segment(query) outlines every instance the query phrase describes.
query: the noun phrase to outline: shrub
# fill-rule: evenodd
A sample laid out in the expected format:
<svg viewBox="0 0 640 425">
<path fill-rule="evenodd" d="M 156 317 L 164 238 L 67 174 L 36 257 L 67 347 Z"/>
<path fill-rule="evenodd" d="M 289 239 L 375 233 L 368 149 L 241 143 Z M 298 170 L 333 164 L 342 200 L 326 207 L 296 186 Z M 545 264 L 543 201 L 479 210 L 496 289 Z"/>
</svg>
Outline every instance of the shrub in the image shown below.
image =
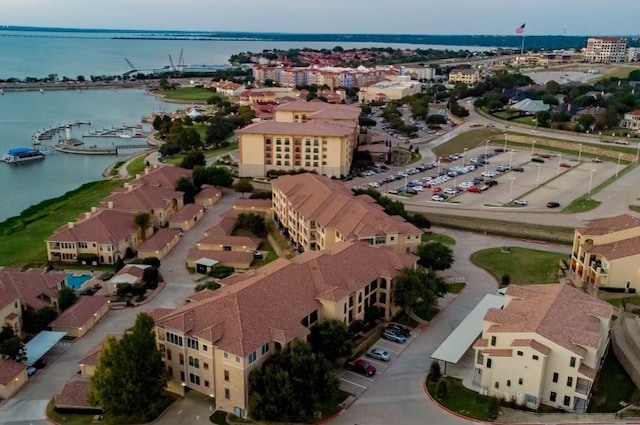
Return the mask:
<svg viewBox="0 0 640 425">
<path fill-rule="evenodd" d="M 488 415 L 491 420 L 496 420 L 500 412 L 500 403 L 497 397 L 491 397 L 488 406 Z"/>
<path fill-rule="evenodd" d="M 235 271 L 234 267 L 219 265 L 214 265 L 211 269 L 208 274 L 208 276 L 219 279 L 222 279 L 227 277 L 234 273 Z"/>
<path fill-rule="evenodd" d="M 149 258 L 145 258 L 142 260 L 142 264 L 149 265 L 158 268 L 160 267 L 160 260 L 156 257 L 147 257 Z"/>
<path fill-rule="evenodd" d="M 134 296 L 140 297 L 146 293 L 146 288 L 144 284 L 136 284 L 131 287 L 131 294 Z"/>
<path fill-rule="evenodd" d="M 221 287 L 222 286 L 218 283 L 214 281 L 209 281 L 207 282 L 198 284 L 195 288 L 195 292 L 199 292 L 204 290 L 206 289 L 215 290 Z"/>
<path fill-rule="evenodd" d="M 501 286 L 508 286 L 510 283 L 510 275 L 508 274 L 503 274 L 501 280 Z"/>
<path fill-rule="evenodd" d="M 355 335 L 364 330 L 365 326 L 365 322 L 361 320 L 355 320 L 350 323 L 349 328 L 349 329 L 353 335 Z"/>
<path fill-rule="evenodd" d="M 132 285 L 127 283 L 123 283 L 125 284 L 118 285 L 116 293 L 119 296 L 124 296 L 132 292 Z"/>
<path fill-rule="evenodd" d="M 445 400 L 448 396 L 448 387 L 446 381 L 442 380 L 437 384 L 436 391 L 436 397 L 441 400 Z"/>
<path fill-rule="evenodd" d="M 433 382 L 437 382 L 441 379 L 442 375 L 439 362 L 434 360 L 431 364 L 428 376 L 429 381 Z"/>
</svg>

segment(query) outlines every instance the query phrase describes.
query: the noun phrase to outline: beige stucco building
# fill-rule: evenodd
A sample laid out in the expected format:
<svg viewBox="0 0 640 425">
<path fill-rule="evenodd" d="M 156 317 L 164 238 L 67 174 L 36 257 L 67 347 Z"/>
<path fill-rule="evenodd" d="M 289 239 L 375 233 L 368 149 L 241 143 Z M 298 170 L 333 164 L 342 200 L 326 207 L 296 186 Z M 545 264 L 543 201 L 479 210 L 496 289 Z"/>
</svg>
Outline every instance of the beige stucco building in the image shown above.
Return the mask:
<svg viewBox="0 0 640 425">
<path fill-rule="evenodd" d="M 381 98 L 388 100 L 398 100 L 404 97 L 413 95 L 422 92 L 422 84 L 416 80 L 412 80 L 410 76 L 394 76 L 387 80 L 367 85 L 361 87 L 358 96 L 359 102 L 363 103 L 376 101 Z"/>
<path fill-rule="evenodd" d="M 627 38 L 605 37 L 592 37 L 587 40 L 587 45 L 584 51 L 583 57 L 586 62 L 595 63 L 617 63 L 626 61 L 627 53 Z"/>
<path fill-rule="evenodd" d="M 570 273 L 574 283 L 585 288 L 591 293 L 603 288 L 620 288 L 640 290 L 640 270 L 637 266 L 640 262 L 640 219 L 627 214 L 594 221 L 586 226 L 575 230 L 570 266 Z"/>
<path fill-rule="evenodd" d="M 450 73 L 448 79 L 450 83 L 463 83 L 469 85 L 473 85 L 480 81 L 480 71 L 477 69 L 471 69 L 473 68 L 466 69 L 453 69 Z"/>
<path fill-rule="evenodd" d="M 239 173 L 241 177 L 265 176 L 269 170 L 281 170 L 288 171 L 302 168 L 315 171 L 321 174 L 338 177 L 348 174 L 357 144 L 359 108 L 351 106 L 330 104 L 317 100 L 309 102 L 298 101 L 280 105 L 275 109 L 274 120 L 256 123 L 248 126 L 240 131 L 239 150 Z"/>
<path fill-rule="evenodd" d="M 301 251 L 329 249 L 340 241 L 351 240 L 359 240 L 373 246 L 390 246 L 398 252 L 415 252 L 420 243 L 422 231 L 398 216 L 390 216 L 385 213 L 382 207 L 367 195 L 356 196 L 341 182 L 311 173 L 305 173 L 297 175 L 282 176 L 272 182 L 274 219 L 286 237 Z"/>
<path fill-rule="evenodd" d="M 15 335 L 21 336 L 22 332 L 22 303 L 18 294 L 8 290 L 3 290 L 0 294 L 0 327 L 9 326 L 13 329 Z"/>
<path fill-rule="evenodd" d="M 62 332 L 66 332 L 68 336 L 79 338 L 83 336 L 93 328 L 101 318 L 109 312 L 109 301 L 107 297 L 97 295 L 95 296 L 81 296 L 77 301 L 50 324 L 51 330 Z"/>
<path fill-rule="evenodd" d="M 543 404 L 569 411 L 584 413 L 589 402 L 593 384 L 602 365 L 608 346 L 613 307 L 572 286 L 561 284 L 540 285 L 510 285 L 505 295 L 504 309 L 490 309 L 484 319 L 482 335 L 474 344 L 475 356 L 474 380 L 480 385 L 482 393 L 513 401 L 533 409 Z"/>
<path fill-rule="evenodd" d="M 156 324 L 157 342 L 170 376 L 169 390 L 182 394 L 187 390 L 196 390 L 213 398 L 214 408 L 230 412 L 240 417 L 246 417 L 248 410 L 248 376 L 251 371 L 260 367 L 270 354 L 297 339 L 306 339 L 310 327 L 320 320 L 331 318 L 350 323 L 354 320 L 363 319 L 367 307 L 376 306 L 382 309 L 387 320 L 398 310 L 392 303 L 393 280 L 403 267 L 415 267 L 417 256 L 397 253 L 388 248 L 374 248 L 361 243 L 342 242 L 326 252 L 306 252 L 290 260 L 279 259 L 261 268 L 223 279 L 224 287 L 216 291 L 205 290 L 190 297 L 189 303 L 177 309 L 158 309 L 151 312 Z"/>
<path fill-rule="evenodd" d="M 0 358 L 0 399 L 6 400 L 12 397 L 28 380 L 26 369 L 26 366 L 9 359 Z"/>
</svg>

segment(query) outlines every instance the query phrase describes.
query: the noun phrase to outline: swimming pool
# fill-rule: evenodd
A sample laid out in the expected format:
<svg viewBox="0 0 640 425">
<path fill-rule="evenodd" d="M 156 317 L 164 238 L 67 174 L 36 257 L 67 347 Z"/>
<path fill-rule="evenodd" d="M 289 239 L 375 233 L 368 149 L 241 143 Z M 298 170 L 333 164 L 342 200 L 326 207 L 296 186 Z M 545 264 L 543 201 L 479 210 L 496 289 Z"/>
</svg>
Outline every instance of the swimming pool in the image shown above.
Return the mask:
<svg viewBox="0 0 640 425">
<path fill-rule="evenodd" d="M 75 290 L 79 290 L 87 281 L 92 279 L 94 277 L 90 274 L 83 274 L 79 275 L 75 274 L 68 274 L 66 280 L 68 286 Z"/>
</svg>

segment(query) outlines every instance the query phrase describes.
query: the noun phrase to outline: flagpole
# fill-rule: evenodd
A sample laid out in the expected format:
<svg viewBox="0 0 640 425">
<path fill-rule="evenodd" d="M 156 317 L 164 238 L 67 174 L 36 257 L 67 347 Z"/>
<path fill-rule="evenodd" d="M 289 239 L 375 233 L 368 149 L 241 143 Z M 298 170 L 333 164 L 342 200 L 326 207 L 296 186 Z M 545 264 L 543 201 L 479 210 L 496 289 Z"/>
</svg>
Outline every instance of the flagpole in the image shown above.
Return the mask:
<svg viewBox="0 0 640 425">
<path fill-rule="evenodd" d="M 523 32 L 522 35 L 521 52 L 521 56 L 523 56 L 524 47 L 525 39 L 525 34 L 527 33 Z"/>
</svg>

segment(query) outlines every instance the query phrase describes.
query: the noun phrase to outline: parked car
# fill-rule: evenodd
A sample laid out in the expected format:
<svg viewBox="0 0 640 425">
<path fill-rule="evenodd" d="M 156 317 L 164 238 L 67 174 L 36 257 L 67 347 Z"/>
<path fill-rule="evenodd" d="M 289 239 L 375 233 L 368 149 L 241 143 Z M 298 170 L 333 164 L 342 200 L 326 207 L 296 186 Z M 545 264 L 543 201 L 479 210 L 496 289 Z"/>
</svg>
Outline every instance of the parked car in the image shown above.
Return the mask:
<svg viewBox="0 0 640 425">
<path fill-rule="evenodd" d="M 253 250 L 251 251 L 249 251 L 253 254 L 253 258 L 256 259 L 263 259 L 263 253 L 261 251 Z"/>
<path fill-rule="evenodd" d="M 382 335 L 383 338 L 396 343 L 404 344 L 405 343 L 407 338 L 403 335 L 394 331 L 390 330 L 386 330 Z"/>
<path fill-rule="evenodd" d="M 597 158 L 593 158 L 592 161 L 592 162 L 597 163 L 601 163 L 604 161 L 600 158 L 596 157 Z"/>
<path fill-rule="evenodd" d="M 528 204 L 527 200 L 521 199 L 519 199 L 512 202 L 516 205 L 519 205 L 524 206 L 529 205 Z"/>
<path fill-rule="evenodd" d="M 547 208 L 557 208 L 561 205 L 559 203 L 554 201 L 551 201 L 547 203 Z"/>
<path fill-rule="evenodd" d="M 366 360 L 360 359 L 353 362 L 348 362 L 348 367 L 351 371 L 367 376 L 372 376 L 376 374 L 376 368 L 366 361 Z"/>
<path fill-rule="evenodd" d="M 498 182 L 495 180 L 490 180 L 485 183 L 490 187 L 493 187 L 498 185 Z"/>
<path fill-rule="evenodd" d="M 367 350 L 366 356 L 371 358 L 385 362 L 389 361 L 390 357 L 389 353 L 381 349 L 375 348 L 373 348 L 368 351 Z"/>
<path fill-rule="evenodd" d="M 538 157 L 532 157 L 531 160 L 533 162 L 539 163 L 543 163 L 546 161 L 542 158 Z"/>
<path fill-rule="evenodd" d="M 411 336 L 411 329 L 395 323 L 391 323 L 387 325 L 386 330 L 389 330 L 394 331 L 403 335 L 407 338 Z"/>
<path fill-rule="evenodd" d="M 511 170 L 515 172 L 524 172 L 524 168 L 522 167 L 512 167 L 512 169 Z"/>
<path fill-rule="evenodd" d="M 571 168 L 571 165 L 567 163 L 561 163 L 558 165 L 562 168 Z"/>
<path fill-rule="evenodd" d="M 435 186 L 437 187 L 432 187 L 432 190 L 434 194 L 437 194 L 442 192 L 442 191 L 441 187 Z"/>
<path fill-rule="evenodd" d="M 34 376 L 37 371 L 38 370 L 34 367 L 28 367 L 27 370 L 27 375 L 30 376 Z"/>
<path fill-rule="evenodd" d="M 440 202 L 444 202 L 445 200 L 445 198 L 441 195 L 433 195 L 431 199 L 432 199 L 432 201 Z"/>
<path fill-rule="evenodd" d="M 482 193 L 482 191 L 479 187 L 475 186 L 468 189 L 468 192 L 473 193 Z"/>
</svg>

